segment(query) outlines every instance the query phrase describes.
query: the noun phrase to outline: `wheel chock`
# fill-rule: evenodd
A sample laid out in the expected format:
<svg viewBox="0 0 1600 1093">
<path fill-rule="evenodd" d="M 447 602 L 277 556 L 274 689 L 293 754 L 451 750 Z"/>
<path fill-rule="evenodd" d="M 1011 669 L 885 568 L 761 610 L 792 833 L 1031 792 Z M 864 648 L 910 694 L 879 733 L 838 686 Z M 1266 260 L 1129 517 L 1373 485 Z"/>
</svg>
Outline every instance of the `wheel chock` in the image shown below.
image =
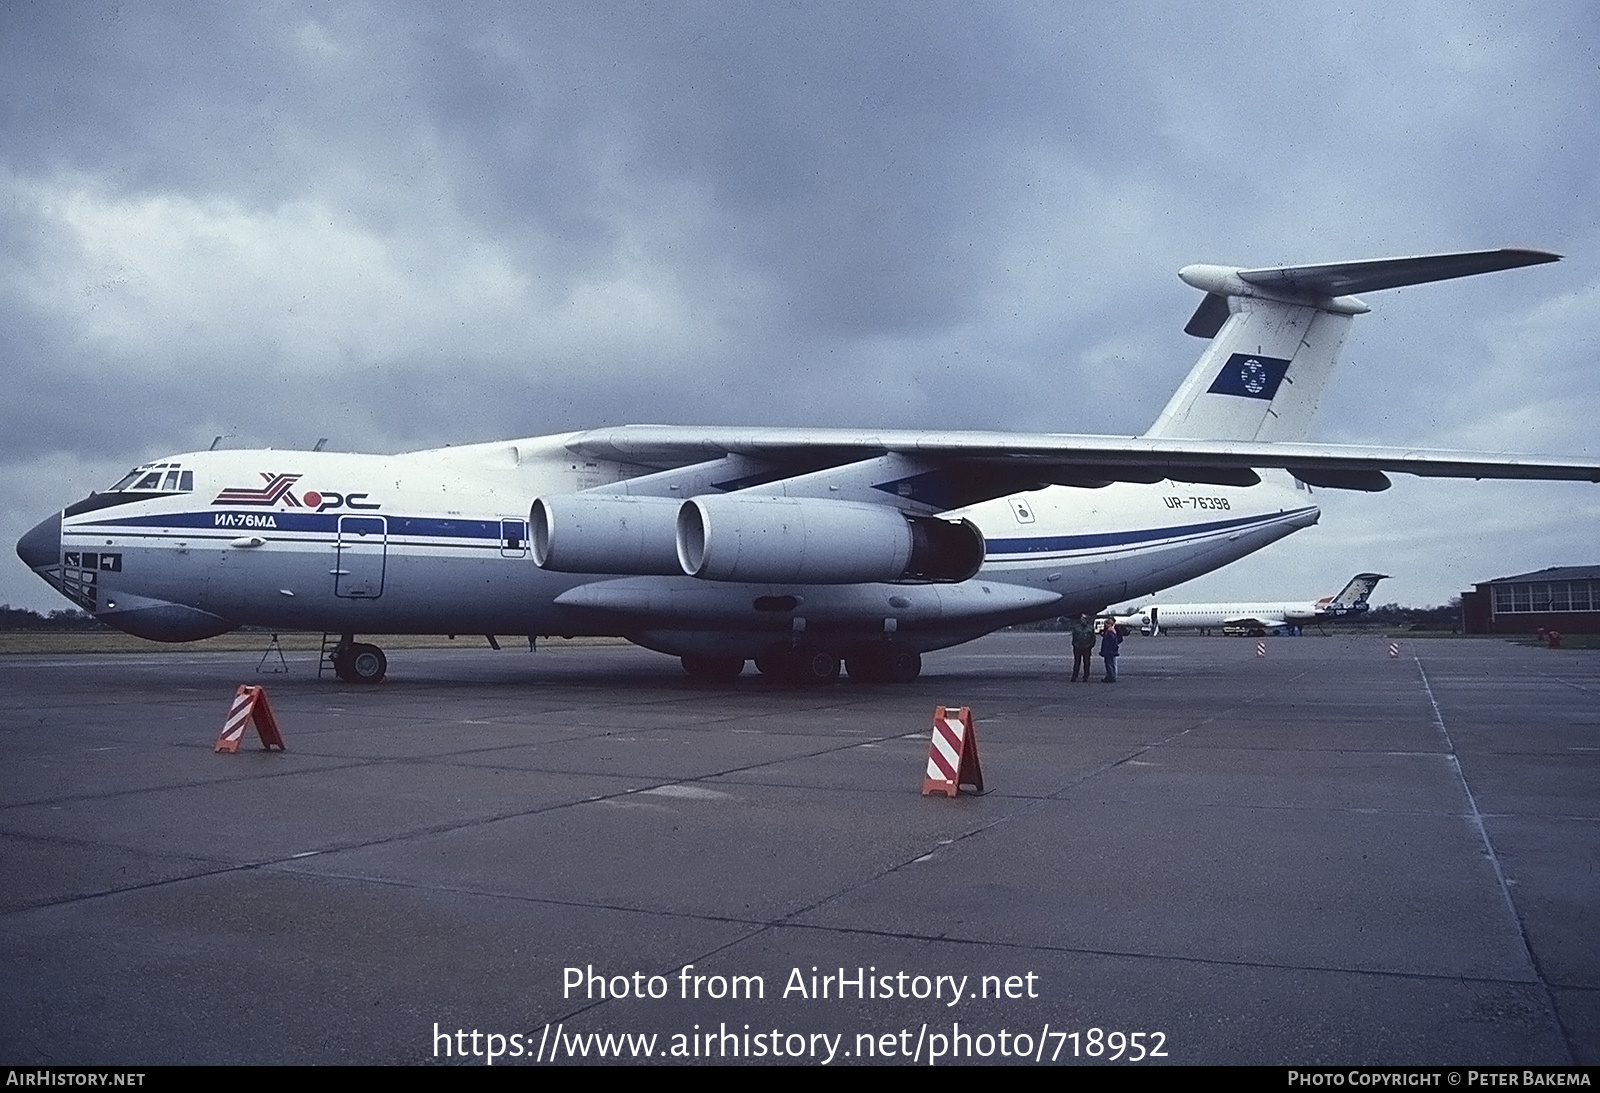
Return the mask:
<svg viewBox="0 0 1600 1093">
<path fill-rule="evenodd" d="M 266 751 L 287 749 L 263 687 L 240 684 L 222 731 L 215 744 L 214 752 L 236 753 L 247 727 L 253 724 Z"/>
<path fill-rule="evenodd" d="M 941 791 L 951 798 L 956 797 L 962 786 L 969 786 L 972 792 L 980 794 L 984 791 L 975 725 L 970 708 L 962 707 L 955 713 L 941 705 L 934 712 L 927 769 L 922 788 L 922 796 Z"/>
</svg>

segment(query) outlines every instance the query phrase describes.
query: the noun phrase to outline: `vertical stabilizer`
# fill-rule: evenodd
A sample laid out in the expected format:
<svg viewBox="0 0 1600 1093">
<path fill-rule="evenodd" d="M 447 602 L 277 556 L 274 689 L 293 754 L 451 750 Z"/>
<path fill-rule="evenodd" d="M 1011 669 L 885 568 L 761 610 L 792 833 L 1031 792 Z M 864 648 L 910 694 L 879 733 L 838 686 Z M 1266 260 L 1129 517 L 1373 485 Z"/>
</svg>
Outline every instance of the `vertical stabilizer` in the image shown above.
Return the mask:
<svg viewBox="0 0 1600 1093">
<path fill-rule="evenodd" d="M 1361 573 L 1352 578 L 1342 591 L 1331 599 L 1330 608 L 1350 608 L 1366 604 L 1369 597 L 1379 581 L 1385 579 L 1388 575 L 1376 573 Z"/>
<path fill-rule="evenodd" d="M 1253 269 L 1208 265 L 1186 266 L 1178 275 L 1188 284 L 1208 293 L 1185 328 L 1190 334 L 1211 339 L 1211 343 L 1146 435 L 1153 438 L 1294 441 L 1306 439 L 1353 317 L 1370 309 L 1350 294 L 1423 283 L 1559 260 L 1559 255 L 1534 250 L 1504 249 L 1318 265 Z"/>
<path fill-rule="evenodd" d="M 1165 438 L 1297 441 L 1306 439 L 1348 330 L 1352 316 L 1268 299 L 1237 297 L 1228 300 L 1230 313 L 1191 372 L 1146 435 Z"/>
</svg>

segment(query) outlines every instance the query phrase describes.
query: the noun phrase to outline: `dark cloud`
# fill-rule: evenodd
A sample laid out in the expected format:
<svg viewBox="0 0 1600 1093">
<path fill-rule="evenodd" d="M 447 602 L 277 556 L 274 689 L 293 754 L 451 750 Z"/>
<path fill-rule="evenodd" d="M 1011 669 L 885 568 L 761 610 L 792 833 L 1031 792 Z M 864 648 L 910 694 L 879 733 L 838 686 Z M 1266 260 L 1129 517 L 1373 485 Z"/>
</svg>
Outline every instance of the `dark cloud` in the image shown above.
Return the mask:
<svg viewBox="0 0 1600 1093">
<path fill-rule="evenodd" d="M 0 351 L 14 394 L 0 405 L 3 537 L 143 457 L 211 442 L 404 449 L 637 420 L 1138 432 L 1149 424 L 1201 348 L 1180 332 L 1196 297 L 1171 274 L 1193 260 L 1266 264 L 1520 243 L 1569 252 L 1562 266 L 1381 295 L 1356 326 L 1318 431 L 1326 439 L 1593 453 L 1600 270 L 1596 16 L 1589 6 L 1377 5 L 1311 10 L 1278 5 L 640 4 L 599 5 L 9 4 L 0 10 Z M 1333 501 L 1324 525 L 1249 563 L 1319 584 L 1357 542 L 1404 555 L 1360 564 L 1429 571 L 1421 600 L 1483 575 L 1422 541 L 1405 548 L 1389 540 L 1397 515 L 1454 528 L 1460 513 L 1520 505 L 1522 486 L 1467 493 L 1414 483 L 1384 498 Z M 15 564 L 0 575 L 0 599 L 48 605 L 48 592 Z M 1502 557 L 1529 538 L 1488 529 L 1481 554 Z M 1571 490 L 1579 523 L 1593 538 L 1595 502 Z"/>
</svg>

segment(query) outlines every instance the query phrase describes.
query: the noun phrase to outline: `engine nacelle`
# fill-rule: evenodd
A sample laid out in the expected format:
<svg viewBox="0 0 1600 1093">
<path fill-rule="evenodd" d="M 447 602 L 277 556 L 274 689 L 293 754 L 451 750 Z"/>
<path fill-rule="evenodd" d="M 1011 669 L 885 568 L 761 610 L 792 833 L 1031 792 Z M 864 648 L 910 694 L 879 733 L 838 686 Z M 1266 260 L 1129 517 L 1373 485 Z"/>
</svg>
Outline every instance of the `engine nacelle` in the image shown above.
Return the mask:
<svg viewBox="0 0 1600 1093">
<path fill-rule="evenodd" d="M 681 575 L 674 539 L 679 500 L 671 498 L 569 494 L 535 499 L 530 512 L 534 561 L 542 568 L 556 572 L 647 575 Z"/>
<path fill-rule="evenodd" d="M 982 535 L 972 523 L 908 516 L 884 505 L 819 499 L 736 495 L 695 497 L 681 504 L 676 523 L 677 559 L 684 573 L 710 580 L 757 583 L 841 584 L 911 580 L 962 582 L 976 574 L 985 556 Z"/>
</svg>

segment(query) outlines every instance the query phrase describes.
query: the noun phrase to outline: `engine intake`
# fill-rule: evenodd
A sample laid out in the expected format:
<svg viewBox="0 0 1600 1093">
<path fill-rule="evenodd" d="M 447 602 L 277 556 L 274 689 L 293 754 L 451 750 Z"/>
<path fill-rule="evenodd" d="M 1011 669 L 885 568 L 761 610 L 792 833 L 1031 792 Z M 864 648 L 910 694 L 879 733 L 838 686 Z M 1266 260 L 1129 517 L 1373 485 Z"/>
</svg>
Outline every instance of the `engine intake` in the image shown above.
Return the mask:
<svg viewBox="0 0 1600 1093">
<path fill-rule="evenodd" d="M 675 546 L 675 524 L 680 501 L 671 498 L 573 495 L 535 499 L 530 512 L 534 561 L 542 568 L 556 572 L 649 575 L 682 575 Z"/>
<path fill-rule="evenodd" d="M 982 535 L 973 523 L 905 515 L 886 506 L 824 499 L 709 495 L 684 501 L 676 517 L 676 553 L 682 572 L 708 580 L 759 583 L 843 584 L 910 580 L 956 582 L 975 576 L 985 556 Z"/>
</svg>

